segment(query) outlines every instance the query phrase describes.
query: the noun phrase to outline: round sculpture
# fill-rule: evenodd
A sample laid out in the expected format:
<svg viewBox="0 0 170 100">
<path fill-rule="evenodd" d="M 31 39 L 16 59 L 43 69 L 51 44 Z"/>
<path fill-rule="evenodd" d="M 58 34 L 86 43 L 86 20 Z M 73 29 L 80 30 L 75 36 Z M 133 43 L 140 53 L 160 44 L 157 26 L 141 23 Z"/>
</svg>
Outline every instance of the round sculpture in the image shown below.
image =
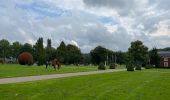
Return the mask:
<svg viewBox="0 0 170 100">
<path fill-rule="evenodd" d="M 18 58 L 18 60 L 19 64 L 24 65 L 32 65 L 33 63 L 33 57 L 31 53 L 27 52 L 24 52 L 20 54 Z"/>
</svg>

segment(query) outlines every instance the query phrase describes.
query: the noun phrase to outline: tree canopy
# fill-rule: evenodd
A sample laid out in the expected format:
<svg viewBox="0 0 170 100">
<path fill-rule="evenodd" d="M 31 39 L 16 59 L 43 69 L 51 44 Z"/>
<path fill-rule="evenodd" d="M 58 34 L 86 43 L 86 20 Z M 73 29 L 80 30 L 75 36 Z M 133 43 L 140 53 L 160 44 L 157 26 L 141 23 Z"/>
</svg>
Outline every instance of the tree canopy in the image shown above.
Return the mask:
<svg viewBox="0 0 170 100">
<path fill-rule="evenodd" d="M 1 40 L 0 41 L 0 57 L 4 58 L 9 57 L 10 57 L 10 42 L 9 44 L 8 40 L 3 39 Z"/>
<path fill-rule="evenodd" d="M 144 45 L 143 44 L 141 41 L 137 40 L 138 41 L 131 42 L 131 45 L 129 49 L 128 48 L 128 53 L 130 57 L 129 59 L 132 59 L 132 63 L 133 62 L 136 64 L 146 64 L 148 61 L 148 48 Z"/>
<path fill-rule="evenodd" d="M 67 57 L 67 52 L 68 54 L 67 49 L 67 48 L 64 42 L 65 41 L 62 41 L 57 49 L 57 58 L 61 61 L 59 62 L 66 63 Z"/>
<path fill-rule="evenodd" d="M 158 54 L 158 50 L 155 48 L 153 48 L 153 49 L 149 51 L 150 64 L 152 65 L 156 65 L 154 66 L 158 67 L 160 66 L 160 58 Z"/>
<path fill-rule="evenodd" d="M 91 50 L 90 54 L 91 54 L 93 64 L 100 64 L 102 62 L 103 63 L 107 60 L 108 50 L 105 48 L 101 46 L 96 47 L 95 49 Z"/>
<path fill-rule="evenodd" d="M 67 63 L 77 64 L 82 61 L 82 57 L 83 59 L 82 54 L 79 48 L 74 45 L 70 44 L 68 45 L 67 45 L 66 49 L 67 47 L 67 57 L 66 55 L 67 59 Z"/>
<path fill-rule="evenodd" d="M 34 63 L 38 63 L 36 64 L 40 65 L 44 64 L 46 61 L 50 61 L 56 58 L 59 59 L 60 62 L 64 64 L 80 64 L 82 63 L 87 64 L 91 64 L 89 63 L 96 64 L 105 63 L 108 65 L 112 63 L 116 63 L 121 64 L 127 62 L 127 59 L 132 59 L 131 61 L 137 64 L 138 63 L 147 63 L 150 56 L 151 64 L 156 64 L 154 59 L 158 59 L 155 57 L 157 57 L 155 49 L 151 51 L 150 52 L 148 57 L 148 48 L 145 46 L 143 44 L 140 40 L 132 42 L 130 47 L 128 50 L 128 52 L 120 52 L 122 51 L 115 52 L 111 50 L 105 48 L 101 46 L 98 46 L 91 50 L 90 53 L 83 54 L 80 49 L 74 45 L 70 44 L 65 44 L 64 41 L 61 42 L 58 47 L 52 47 L 52 43 L 51 39 L 47 39 L 47 45 L 48 46 L 44 47 L 43 38 L 39 38 L 35 44 L 34 45 L 27 43 L 23 44 L 19 42 L 16 41 L 11 44 L 9 41 L 4 39 L 0 40 L 0 58 L 8 58 L 12 57 L 13 58 L 17 58 L 20 53 L 25 52 L 29 52 L 33 55 L 34 61 Z"/>
</svg>

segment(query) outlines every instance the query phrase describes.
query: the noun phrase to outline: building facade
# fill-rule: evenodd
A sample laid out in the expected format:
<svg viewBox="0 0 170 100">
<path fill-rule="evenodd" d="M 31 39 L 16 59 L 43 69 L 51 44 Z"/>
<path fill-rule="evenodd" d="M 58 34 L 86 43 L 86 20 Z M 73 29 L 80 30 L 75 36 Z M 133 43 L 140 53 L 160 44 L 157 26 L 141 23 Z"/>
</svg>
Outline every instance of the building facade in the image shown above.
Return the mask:
<svg viewBox="0 0 170 100">
<path fill-rule="evenodd" d="M 169 67 L 170 69 L 170 51 L 159 51 L 158 53 L 161 58 L 160 63 L 161 67 Z"/>
</svg>

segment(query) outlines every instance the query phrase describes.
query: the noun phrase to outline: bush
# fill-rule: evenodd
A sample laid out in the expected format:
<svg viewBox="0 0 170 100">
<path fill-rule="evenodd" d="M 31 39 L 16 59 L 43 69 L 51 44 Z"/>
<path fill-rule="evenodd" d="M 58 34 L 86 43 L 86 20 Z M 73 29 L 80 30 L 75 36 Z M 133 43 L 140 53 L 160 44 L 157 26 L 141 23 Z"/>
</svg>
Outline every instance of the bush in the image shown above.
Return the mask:
<svg viewBox="0 0 170 100">
<path fill-rule="evenodd" d="M 111 63 L 109 67 L 109 69 L 115 69 L 116 68 L 116 64 L 112 63 Z"/>
<path fill-rule="evenodd" d="M 142 70 L 141 65 L 137 64 L 135 67 L 135 70 Z"/>
<path fill-rule="evenodd" d="M 146 67 L 146 64 L 142 64 L 142 67 Z"/>
<path fill-rule="evenodd" d="M 128 64 L 126 65 L 127 71 L 134 71 L 134 65 L 132 64 Z"/>
<path fill-rule="evenodd" d="M 100 63 L 98 67 L 99 70 L 106 70 L 106 68 L 104 64 L 105 63 Z"/>
<path fill-rule="evenodd" d="M 149 65 L 145 66 L 145 69 L 152 69 L 154 67 L 152 65 Z"/>
</svg>

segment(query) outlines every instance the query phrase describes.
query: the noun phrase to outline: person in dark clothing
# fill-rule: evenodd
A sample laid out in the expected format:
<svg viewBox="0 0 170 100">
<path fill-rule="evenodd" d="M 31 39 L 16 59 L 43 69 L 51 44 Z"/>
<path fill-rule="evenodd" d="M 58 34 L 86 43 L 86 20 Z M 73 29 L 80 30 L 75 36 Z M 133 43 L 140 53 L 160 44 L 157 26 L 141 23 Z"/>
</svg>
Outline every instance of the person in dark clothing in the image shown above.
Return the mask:
<svg viewBox="0 0 170 100">
<path fill-rule="evenodd" d="M 47 60 L 45 64 L 46 66 L 46 70 L 49 64 Z"/>
</svg>

